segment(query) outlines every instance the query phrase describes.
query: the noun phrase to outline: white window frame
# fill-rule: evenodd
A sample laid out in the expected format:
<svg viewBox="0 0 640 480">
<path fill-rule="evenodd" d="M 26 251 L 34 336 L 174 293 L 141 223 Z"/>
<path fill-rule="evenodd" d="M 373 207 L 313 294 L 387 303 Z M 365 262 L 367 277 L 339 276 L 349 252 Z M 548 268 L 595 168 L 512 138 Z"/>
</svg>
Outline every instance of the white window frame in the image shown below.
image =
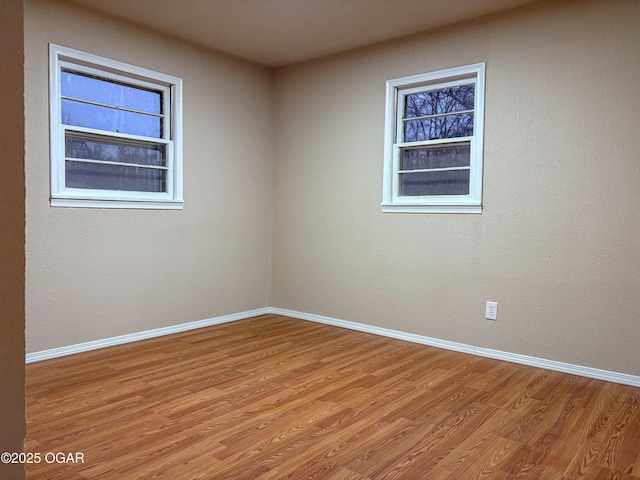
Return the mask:
<svg viewBox="0 0 640 480">
<path fill-rule="evenodd" d="M 382 211 L 402 213 L 482 213 L 483 140 L 484 134 L 484 102 L 485 62 L 389 80 L 386 87 L 386 103 L 384 155 L 383 190 Z M 474 130 L 472 136 L 446 139 L 402 143 L 402 113 L 404 109 L 404 99 L 410 94 L 452 87 L 458 85 L 466 85 L 475 84 L 474 111 Z M 399 188 L 399 157 L 402 148 L 417 146 L 444 145 L 454 145 L 458 143 L 470 143 L 470 182 L 469 195 L 400 196 L 398 192 Z"/>
<path fill-rule="evenodd" d="M 50 153 L 50 169 L 51 207 L 135 208 L 150 209 L 183 209 L 182 116 L 182 79 L 176 77 L 54 44 L 49 45 Z M 163 92 L 163 107 L 164 117 L 162 138 L 152 140 L 157 144 L 165 144 L 167 151 L 167 192 L 148 192 L 71 188 L 65 185 L 65 132 L 70 131 L 117 139 L 132 140 L 149 140 L 145 137 L 104 131 L 96 129 L 63 125 L 62 120 L 61 69 L 66 69 L 101 77 L 106 79 Z"/>
</svg>

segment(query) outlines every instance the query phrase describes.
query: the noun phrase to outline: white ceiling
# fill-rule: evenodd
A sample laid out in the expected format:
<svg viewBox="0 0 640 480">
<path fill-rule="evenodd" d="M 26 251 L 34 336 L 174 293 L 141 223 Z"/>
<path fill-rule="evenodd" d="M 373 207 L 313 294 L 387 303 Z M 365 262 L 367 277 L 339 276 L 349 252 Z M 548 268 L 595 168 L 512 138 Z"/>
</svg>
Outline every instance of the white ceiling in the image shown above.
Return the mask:
<svg viewBox="0 0 640 480">
<path fill-rule="evenodd" d="M 387 40 L 532 3 L 539 0 L 67 0 L 72 3 L 110 14 L 184 38 L 259 64 L 275 67 L 307 60 Z"/>
</svg>

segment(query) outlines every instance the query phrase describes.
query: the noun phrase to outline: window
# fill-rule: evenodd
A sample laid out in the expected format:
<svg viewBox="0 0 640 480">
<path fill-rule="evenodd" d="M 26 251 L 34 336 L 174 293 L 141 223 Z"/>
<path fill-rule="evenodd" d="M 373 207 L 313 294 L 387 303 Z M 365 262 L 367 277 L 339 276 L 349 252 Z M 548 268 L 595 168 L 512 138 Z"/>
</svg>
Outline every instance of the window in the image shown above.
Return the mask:
<svg viewBox="0 0 640 480">
<path fill-rule="evenodd" d="M 182 158 L 181 79 L 59 46 L 50 45 L 50 145 L 51 205 L 58 206 L 116 208 L 149 208 L 182 209 Z"/>
<path fill-rule="evenodd" d="M 383 203 L 383 212 L 482 213 L 482 181 L 484 82 L 485 63 L 472 65 L 391 80 L 387 82 L 387 103 L 386 107 Z"/>
</svg>

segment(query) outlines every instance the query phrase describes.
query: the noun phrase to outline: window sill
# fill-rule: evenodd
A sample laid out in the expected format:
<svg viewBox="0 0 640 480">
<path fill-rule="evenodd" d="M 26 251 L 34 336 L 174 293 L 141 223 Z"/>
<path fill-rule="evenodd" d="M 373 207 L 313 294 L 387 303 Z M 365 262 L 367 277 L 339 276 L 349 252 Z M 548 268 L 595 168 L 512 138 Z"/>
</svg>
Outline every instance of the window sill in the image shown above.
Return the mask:
<svg viewBox="0 0 640 480">
<path fill-rule="evenodd" d="M 478 214 L 482 214 L 482 205 L 428 205 L 406 204 L 386 204 L 382 203 L 382 213 L 455 213 Z"/>
<path fill-rule="evenodd" d="M 121 209 L 152 209 L 179 210 L 183 210 L 183 201 L 131 201 L 117 200 L 95 199 L 52 198 L 51 199 L 51 206 L 56 207 L 98 208 Z"/>
</svg>

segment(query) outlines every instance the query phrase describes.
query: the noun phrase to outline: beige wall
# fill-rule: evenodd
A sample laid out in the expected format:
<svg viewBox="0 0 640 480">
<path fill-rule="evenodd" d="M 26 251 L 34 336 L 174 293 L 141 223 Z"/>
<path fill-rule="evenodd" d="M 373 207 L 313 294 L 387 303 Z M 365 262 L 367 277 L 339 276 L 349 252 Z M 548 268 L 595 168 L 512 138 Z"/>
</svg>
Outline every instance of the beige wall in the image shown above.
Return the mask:
<svg viewBox="0 0 640 480">
<path fill-rule="evenodd" d="M 3 0 L 0 4 L 0 76 L 2 80 L 2 94 L 0 98 L 0 143 L 2 147 L 2 174 L 0 178 L 0 396 L 0 452 L 21 452 L 24 446 L 25 430 L 25 379 L 24 356 L 25 351 L 24 272 L 25 256 L 24 227 L 25 223 L 24 150 L 23 4 L 23 0 Z M 18 464 L 12 465 L 0 464 L 0 479 L 24 479 L 24 467 Z"/>
<path fill-rule="evenodd" d="M 26 129 L 27 215 L 26 246 L 27 352 L 32 352 L 265 307 L 269 301 L 271 233 L 272 124 L 272 72 L 162 35 L 49 0 L 28 0 L 26 6 Z M 49 207 L 48 98 L 48 42 L 93 53 L 184 78 L 184 211 L 172 211 L 57 208 Z"/>
<path fill-rule="evenodd" d="M 640 114 L 640 2 L 607 0 L 560 3 L 530 8 L 278 71 L 276 77 L 276 137 L 273 298 L 272 305 L 452 341 L 640 376 L 640 255 L 637 244 L 640 237 Z M 477 62 L 486 62 L 486 93 L 484 214 L 381 214 L 385 80 Z M 498 322 L 483 320 L 486 299 L 499 302 Z"/>
<path fill-rule="evenodd" d="M 633 209 L 640 204 L 640 135 L 638 67 L 640 3 L 633 1 L 552 2 L 313 62 L 276 70 L 273 90 L 272 72 L 118 21 L 94 15 L 51 0 L 28 0 L 26 9 L 27 253 L 27 351 L 31 352 L 258 308 L 270 305 L 484 347 L 640 376 L 640 321 L 640 260 L 637 247 L 640 219 Z M 48 199 L 47 50 L 48 41 L 183 77 L 185 92 L 185 210 L 180 212 L 49 208 Z M 484 205 L 483 215 L 384 214 L 380 213 L 385 80 L 483 61 L 487 63 Z M 499 321 L 484 321 L 484 301 L 499 301 Z"/>
</svg>

